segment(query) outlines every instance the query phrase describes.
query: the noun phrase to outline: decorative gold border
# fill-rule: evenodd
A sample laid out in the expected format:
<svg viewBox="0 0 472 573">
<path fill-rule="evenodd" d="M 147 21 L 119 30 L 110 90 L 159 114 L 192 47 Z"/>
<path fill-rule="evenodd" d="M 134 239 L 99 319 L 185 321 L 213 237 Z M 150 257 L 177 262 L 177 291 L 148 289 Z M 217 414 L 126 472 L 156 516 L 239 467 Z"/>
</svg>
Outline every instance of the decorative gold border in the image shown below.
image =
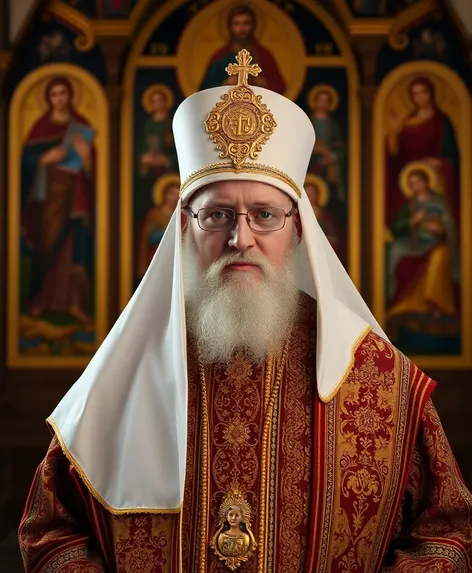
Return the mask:
<svg viewBox="0 0 472 573">
<path fill-rule="evenodd" d="M 91 22 L 87 17 L 78 10 L 58 0 L 52 0 L 47 7 L 47 12 L 58 19 L 70 24 L 78 34 L 74 41 L 74 45 L 78 50 L 83 52 L 91 50 L 95 46 L 96 38 L 95 33 L 92 27 Z"/>
<path fill-rule="evenodd" d="M 472 106 L 469 92 L 462 80 L 455 72 L 443 65 L 435 62 L 419 61 L 401 65 L 387 75 L 378 90 L 374 104 L 374 114 L 372 138 L 373 144 L 373 189 L 383 190 L 385 181 L 385 167 L 383 117 L 386 101 L 395 85 L 406 76 L 432 74 L 442 77 L 454 90 L 460 100 L 463 130 L 458 134 L 461 154 L 461 235 L 460 239 L 461 259 L 461 271 L 462 345 L 462 356 L 416 356 L 412 359 L 422 368 L 449 368 L 453 369 L 468 368 L 472 367 L 472 299 L 470 295 L 472 288 L 472 263 L 467 256 L 472 242 L 472 228 L 468 219 L 472 211 L 472 165 L 470 159 L 472 155 Z M 373 194 L 372 224 L 373 250 L 372 286 L 373 290 L 373 312 L 380 324 L 385 326 L 385 245 L 383 240 L 385 228 L 384 220 L 385 200 L 384 191 Z"/>
<path fill-rule="evenodd" d="M 319 398 L 323 403 L 327 403 L 331 401 L 346 380 L 350 374 L 353 367 L 355 363 L 356 354 L 359 348 L 364 341 L 367 336 L 372 330 L 372 326 L 367 326 L 353 344 L 351 348 L 351 358 L 342 376 L 336 385 L 327 396 L 322 396 L 319 392 Z"/>
<path fill-rule="evenodd" d="M 58 0 L 51 0 L 47 8 L 46 12 L 50 15 L 55 17 L 76 31 L 78 35 L 74 42 L 75 47 L 82 52 L 91 50 L 96 44 L 97 38 L 104 37 L 117 37 L 115 36 L 128 37 L 131 35 L 133 28 L 132 24 L 129 20 L 121 19 L 90 19 L 79 10 Z"/>
<path fill-rule="evenodd" d="M 95 19 L 91 21 L 91 26 L 93 31 L 97 37 L 101 37 L 130 36 L 132 31 L 131 23 L 127 20 L 111 19 Z"/>
<path fill-rule="evenodd" d="M 123 82 L 124 88 L 122 103 L 121 146 L 121 189 L 120 202 L 121 206 L 120 223 L 120 307 L 124 309 L 132 294 L 133 244 L 133 159 L 129 146 L 134 137 L 133 132 L 134 89 L 136 69 L 146 67 L 171 67 L 176 65 L 176 56 L 141 56 L 142 51 L 158 24 L 188 0 L 170 0 L 160 7 L 155 12 L 147 21 L 133 45 L 126 63 Z M 308 0 L 297 0 L 299 4 L 315 15 L 326 27 L 337 41 L 341 56 L 323 57 L 306 56 L 305 65 L 312 67 L 346 67 L 349 98 L 348 134 L 349 180 L 348 234 L 347 241 L 350 277 L 359 290 L 361 286 L 361 171 L 361 136 L 359 87 L 360 83 L 357 63 L 348 38 L 340 25 L 323 7 Z M 143 0 L 133 9 L 130 19 L 134 27 L 153 1 Z"/>
<path fill-rule="evenodd" d="M 351 7 L 347 4 L 346 0 L 334 0 L 334 5 L 345 27 L 352 36 L 360 35 L 365 36 L 374 35 L 383 35 L 388 36 L 391 47 L 398 50 L 404 49 L 408 44 L 408 38 L 404 32 L 409 27 L 439 7 L 438 0 L 421 0 L 410 6 L 404 8 L 396 17 L 376 16 L 366 17 L 362 16 L 358 16 L 351 11 Z"/>
<path fill-rule="evenodd" d="M 207 165 L 188 176 L 181 186 L 180 197 L 192 183 L 204 177 L 219 173 L 253 173 L 270 176 L 284 183 L 292 188 L 299 198 L 301 198 L 301 192 L 293 179 L 283 172 L 271 166 L 257 163 L 248 162 L 243 164 L 240 169 L 235 168 L 234 163 L 224 162 Z"/>
<path fill-rule="evenodd" d="M 357 18 L 350 23 L 349 30 L 352 36 L 365 35 L 388 35 L 393 24 L 394 20 L 390 18 L 379 18 L 375 17 L 373 18 Z"/>
<path fill-rule="evenodd" d="M 97 219 L 96 278 L 95 282 L 96 294 L 96 340 L 97 348 L 108 332 L 108 295 L 109 199 L 108 177 L 109 161 L 108 153 L 109 143 L 108 104 L 103 87 L 91 74 L 79 67 L 69 64 L 50 64 L 42 66 L 25 77 L 16 89 L 11 101 L 9 112 L 10 119 L 8 153 L 8 245 L 7 324 L 7 365 L 13 368 L 82 368 L 89 362 L 90 357 L 25 356 L 18 353 L 19 309 L 19 246 L 21 207 L 20 201 L 21 193 L 20 164 L 23 141 L 21 139 L 21 126 L 22 107 L 25 96 L 37 82 L 46 77 L 57 75 L 71 76 L 87 84 L 93 90 L 99 110 L 99 123 L 97 127 L 96 145 L 99 149 L 98 158 L 96 207 L 98 215 Z"/>
<path fill-rule="evenodd" d="M 135 62 L 135 66 L 141 68 L 158 68 L 163 67 L 165 68 L 177 66 L 177 56 L 173 55 L 174 56 L 137 56 Z M 305 57 L 305 63 L 306 67 L 318 67 L 322 68 L 329 67 L 346 67 L 346 59 L 342 56 L 312 56 L 309 55 Z"/>
<path fill-rule="evenodd" d="M 406 48 L 410 42 L 406 31 L 416 23 L 423 19 L 429 14 L 439 7 L 436 0 L 422 0 L 412 5 L 407 8 L 394 19 L 389 35 L 389 43 L 392 48 L 396 50 L 402 50 Z"/>
<path fill-rule="evenodd" d="M 134 514 L 142 513 L 163 514 L 180 514 L 183 506 L 181 505 L 177 508 L 164 509 L 154 508 L 136 508 L 126 509 L 116 508 L 107 503 L 103 497 L 96 490 L 68 448 L 61 433 L 59 428 L 51 417 L 46 420 L 47 423 L 53 431 L 59 443 L 64 455 L 68 460 L 75 470 L 92 496 L 99 502 L 101 506 L 113 515 Z"/>
</svg>

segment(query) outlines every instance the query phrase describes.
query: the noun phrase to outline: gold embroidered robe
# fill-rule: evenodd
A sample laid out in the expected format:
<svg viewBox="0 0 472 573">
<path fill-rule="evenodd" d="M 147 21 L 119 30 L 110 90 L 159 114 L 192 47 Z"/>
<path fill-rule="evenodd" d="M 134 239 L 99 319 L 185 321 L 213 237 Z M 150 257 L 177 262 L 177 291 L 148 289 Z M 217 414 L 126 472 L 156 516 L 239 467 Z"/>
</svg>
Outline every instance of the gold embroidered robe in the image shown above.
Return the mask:
<svg viewBox="0 0 472 573">
<path fill-rule="evenodd" d="M 63 453 L 59 436 L 54 437 L 48 452 L 36 474 L 18 533 L 26 573 L 120 572 L 125 573 L 221 572 L 230 570 L 214 555 L 208 544 L 218 525 L 218 508 L 227 489 L 235 483 L 242 489 L 254 513 L 250 524 L 259 545 L 254 555 L 240 567 L 239 572 L 290 573 L 399 572 L 419 573 L 472 571 L 472 498 L 465 487 L 430 397 L 435 384 L 395 349 L 370 332 L 359 343 L 351 369 L 333 400 L 325 404 L 317 398 L 315 380 L 315 308 L 305 299 L 280 380 L 280 390 L 270 409 L 279 364 L 253 365 L 239 355 L 227 366 L 217 365 L 204 368 L 202 373 L 193 362 L 189 363 L 188 459 L 184 503 L 181 514 L 112 514 L 88 491 L 77 469 Z M 202 412 L 202 377 L 205 381 L 208 411 Z M 207 425 L 209 432 L 208 448 L 202 448 L 202 426 Z"/>
</svg>

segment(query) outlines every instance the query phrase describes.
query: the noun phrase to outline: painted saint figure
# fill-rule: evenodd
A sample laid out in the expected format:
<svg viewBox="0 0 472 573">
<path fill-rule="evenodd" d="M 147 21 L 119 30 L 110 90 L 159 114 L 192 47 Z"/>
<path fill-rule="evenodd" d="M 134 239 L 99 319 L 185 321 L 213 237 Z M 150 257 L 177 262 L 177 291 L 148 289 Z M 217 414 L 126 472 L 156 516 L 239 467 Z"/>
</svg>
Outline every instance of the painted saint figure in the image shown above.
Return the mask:
<svg viewBox="0 0 472 573">
<path fill-rule="evenodd" d="M 138 257 L 138 279 L 143 277 L 165 232 L 167 226 L 177 205 L 179 197 L 180 180 L 178 174 L 171 174 L 163 176 L 155 185 L 153 196 L 155 206 L 150 209 L 145 218 L 142 226 Z"/>
<path fill-rule="evenodd" d="M 409 95 L 415 109 L 404 119 L 394 108 L 390 110 L 390 122 L 386 145 L 386 222 L 388 227 L 404 202 L 398 183 L 401 170 L 412 161 L 420 161 L 430 167 L 436 172 L 444 193 L 444 197 L 450 207 L 452 214 L 456 218 L 459 211 L 459 155 L 455 131 L 450 119 L 439 107 L 436 98 L 436 90 L 432 81 L 425 77 L 418 77 L 409 84 Z"/>
<path fill-rule="evenodd" d="M 234 7 L 230 10 L 227 19 L 227 26 L 231 40 L 223 47 L 214 53 L 208 65 L 200 89 L 206 89 L 228 84 L 235 84 L 238 78 L 234 76 L 228 76 L 225 70 L 228 64 L 234 62 L 236 56 L 240 50 L 245 49 L 249 51 L 262 70 L 261 74 L 255 78 L 251 78 L 250 83 L 267 88 L 278 93 L 285 93 L 286 83 L 281 74 L 277 63 L 270 51 L 259 43 L 255 37 L 255 32 L 257 25 L 256 14 L 250 6 L 242 4 Z"/>
<path fill-rule="evenodd" d="M 67 313 L 79 322 L 86 323 L 91 321 L 90 312 L 92 264 L 93 256 L 95 181 L 95 152 L 92 142 L 94 134 L 86 119 L 74 109 L 72 84 L 66 77 L 55 77 L 46 85 L 45 96 L 48 108 L 45 114 L 35 123 L 27 137 L 22 154 L 21 172 L 23 211 L 23 253 L 30 262 L 29 285 L 23 310 L 35 318 L 45 313 Z"/>
<path fill-rule="evenodd" d="M 338 201 L 346 201 L 347 173 L 347 165 L 346 142 L 339 122 L 332 116 L 339 103 L 339 97 L 335 89 L 328 85 L 318 85 L 313 87 L 309 94 L 308 101 L 311 110 L 310 118 L 317 133 L 317 137 L 310 162 L 310 171 L 327 181 L 334 196 Z"/>
<path fill-rule="evenodd" d="M 139 163 L 140 172 L 143 177 L 149 177 L 154 181 L 161 175 L 166 172 L 175 168 L 175 163 L 173 138 L 171 126 L 169 91 L 165 86 L 151 86 L 152 90 L 146 91 L 143 97 L 143 104 L 149 115 L 144 124 L 141 135 Z"/>
<path fill-rule="evenodd" d="M 430 313 L 436 318 L 442 315 L 455 315 L 457 311 L 455 287 L 459 282 L 460 267 L 455 224 L 445 198 L 432 188 L 428 171 L 414 165 L 405 175 L 410 200 L 402 206 L 393 223 L 392 230 L 395 238 L 390 248 L 388 270 L 388 282 L 390 303 L 387 315 L 389 318 L 396 315 Z"/>
<path fill-rule="evenodd" d="M 305 180 L 305 190 L 315 213 L 317 220 L 331 245 L 342 262 L 345 264 L 345 258 L 343 241 L 336 221 L 333 215 L 328 210 L 327 205 L 329 198 L 329 189 L 327 183 L 320 177 L 309 173 Z"/>
</svg>

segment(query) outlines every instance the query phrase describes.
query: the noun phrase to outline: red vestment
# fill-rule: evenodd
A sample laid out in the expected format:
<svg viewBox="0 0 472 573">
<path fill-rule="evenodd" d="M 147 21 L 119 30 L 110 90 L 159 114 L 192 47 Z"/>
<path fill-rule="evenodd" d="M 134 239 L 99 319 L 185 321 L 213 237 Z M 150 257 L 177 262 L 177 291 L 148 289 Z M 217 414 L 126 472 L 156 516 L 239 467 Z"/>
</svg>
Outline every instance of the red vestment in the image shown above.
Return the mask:
<svg viewBox="0 0 472 573">
<path fill-rule="evenodd" d="M 27 573 L 117 572 L 164 573 L 201 571 L 202 560 L 206 560 L 204 572 L 228 571 L 207 545 L 217 526 L 217 515 L 223 493 L 236 482 L 244 492 L 254 513 L 250 525 L 259 545 L 253 557 L 241 566 L 240 572 L 290 573 L 399 572 L 472 572 L 472 499 L 463 482 L 430 397 L 435 384 L 398 351 L 371 332 L 365 335 L 355 350 L 354 361 L 335 397 L 325 404 L 318 399 L 315 383 L 315 335 L 316 313 L 313 305 L 306 301 L 292 339 L 274 410 L 268 408 L 279 368 L 252 364 L 239 355 L 230 364 L 204 368 L 209 412 L 202 411 L 201 378 L 196 364 L 190 358 L 187 474 L 183 510 L 175 514 L 143 513 L 114 514 L 95 499 L 93 489 L 63 453 L 58 437 L 54 438 L 46 457 L 38 469 L 20 526 L 19 539 Z M 204 450 L 209 454 L 209 476 L 203 485 L 202 472 Z M 202 446 L 201 430 L 203 422 L 209 426 L 208 450 Z M 262 439 L 268 411 L 271 419 L 268 443 Z M 268 476 L 266 489 L 262 491 L 263 474 Z M 265 500 L 264 512 L 261 503 L 262 492 Z M 179 570 L 180 548 L 183 560 Z"/>
</svg>

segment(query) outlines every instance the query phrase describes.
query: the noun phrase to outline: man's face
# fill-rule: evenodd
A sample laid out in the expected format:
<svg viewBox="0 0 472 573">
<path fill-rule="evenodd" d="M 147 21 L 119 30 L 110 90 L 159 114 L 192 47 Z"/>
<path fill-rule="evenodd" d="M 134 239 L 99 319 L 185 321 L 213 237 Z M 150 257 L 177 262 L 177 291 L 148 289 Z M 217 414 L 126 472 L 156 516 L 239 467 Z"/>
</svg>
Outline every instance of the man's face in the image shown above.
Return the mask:
<svg viewBox="0 0 472 573">
<path fill-rule="evenodd" d="M 414 102 L 419 108 L 423 108 L 428 107 L 431 103 L 431 95 L 429 90 L 424 84 L 418 83 L 413 86 L 411 91 L 412 95 L 412 98 Z"/>
<path fill-rule="evenodd" d="M 231 36 L 233 40 L 240 42 L 244 42 L 248 41 L 252 38 L 254 30 L 254 24 L 252 16 L 249 14 L 240 14 L 234 16 L 231 21 Z"/>
<path fill-rule="evenodd" d="M 415 196 L 424 193 L 428 191 L 428 184 L 423 177 L 417 174 L 412 174 L 409 179 L 410 186 Z"/>
<path fill-rule="evenodd" d="M 237 215 L 234 227 L 226 231 L 203 231 L 195 218 L 187 219 L 183 234 L 182 265 L 188 327 L 196 338 L 202 359 L 209 362 L 228 362 L 237 350 L 243 350 L 256 362 L 262 362 L 266 356 L 281 349 L 296 317 L 299 298 L 298 281 L 298 250 L 293 217 L 287 218 L 285 226 L 277 231 L 258 233 L 251 230 L 244 215 Z M 287 213 L 293 208 L 289 196 L 269 185 L 261 183 L 237 181 L 208 185 L 190 200 L 189 208 L 195 213 L 203 207 L 211 209 L 205 213 L 204 225 L 215 225 L 224 213 L 222 209 L 232 209 L 237 213 L 244 213 L 253 208 L 259 209 L 263 216 L 258 221 L 259 226 L 270 208 L 278 207 Z"/>
<path fill-rule="evenodd" d="M 162 93 L 158 92 L 154 92 L 151 96 L 150 100 L 152 112 L 157 113 L 162 112 L 160 113 L 165 112 L 167 108 L 166 103 L 166 99 L 164 95 Z"/>
<path fill-rule="evenodd" d="M 58 84 L 51 88 L 49 96 L 53 109 L 57 111 L 64 111 L 68 109 L 70 101 L 70 95 L 69 90 L 67 86 L 62 84 Z"/>
<path fill-rule="evenodd" d="M 262 258 L 275 269 L 282 269 L 289 253 L 293 246 L 294 226 L 294 217 L 286 218 L 285 226 L 278 231 L 259 233 L 252 231 L 244 215 L 238 215 L 233 229 L 228 231 L 219 231 L 211 232 L 200 229 L 196 219 L 189 219 L 186 232 L 191 233 L 200 269 L 204 271 L 223 256 L 229 254 L 244 254 L 255 259 Z M 244 213 L 254 207 L 281 207 L 287 214 L 292 208 L 292 203 L 288 195 L 268 184 L 249 181 L 226 181 L 209 185 L 192 198 L 189 205 L 194 214 L 203 207 L 228 208 L 234 209 L 238 213 Z M 243 261 L 225 266 L 222 271 L 222 280 L 242 274 L 246 277 L 254 277 L 256 285 L 263 276 L 263 272 L 257 263 Z"/>
<path fill-rule="evenodd" d="M 320 92 L 316 98 L 315 104 L 316 108 L 317 111 L 326 113 L 330 111 L 331 99 L 330 94 L 329 94 L 325 92 Z"/>
</svg>

